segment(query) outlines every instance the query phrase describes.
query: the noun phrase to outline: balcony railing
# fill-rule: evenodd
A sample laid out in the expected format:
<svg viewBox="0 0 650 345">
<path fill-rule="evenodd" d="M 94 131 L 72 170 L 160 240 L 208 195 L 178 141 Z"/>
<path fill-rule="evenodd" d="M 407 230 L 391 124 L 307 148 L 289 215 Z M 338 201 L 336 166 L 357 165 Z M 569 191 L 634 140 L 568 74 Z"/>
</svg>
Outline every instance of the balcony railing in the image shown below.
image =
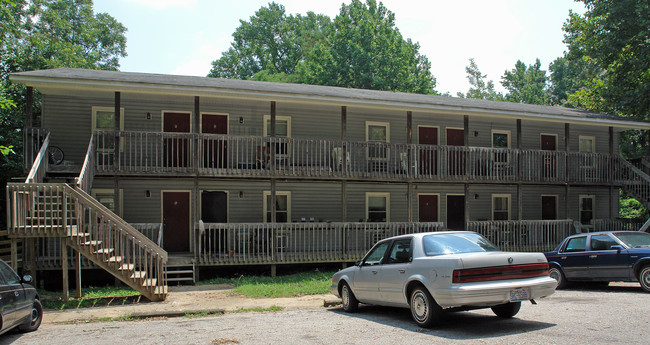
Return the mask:
<svg viewBox="0 0 650 345">
<path fill-rule="evenodd" d="M 573 220 L 568 219 L 566 220 L 522 220 L 500 221 L 470 221 L 467 225 L 467 230 L 474 231 L 481 234 L 502 250 L 509 251 L 541 252 L 553 250 L 565 237 L 573 233 Z"/>
<path fill-rule="evenodd" d="M 146 132 L 119 132 L 119 155 L 115 157 L 116 136 L 114 131 L 97 131 L 94 136 L 96 171 L 101 174 L 163 174 L 214 176 L 266 176 L 332 178 L 364 178 L 432 181 L 446 181 L 537 182 L 560 183 L 566 182 L 581 183 L 613 183 L 617 174 L 617 163 L 611 155 L 591 153 L 570 153 L 559 151 L 525 150 L 476 147 L 442 146 L 343 141 L 337 140 L 180 133 Z"/>
</svg>

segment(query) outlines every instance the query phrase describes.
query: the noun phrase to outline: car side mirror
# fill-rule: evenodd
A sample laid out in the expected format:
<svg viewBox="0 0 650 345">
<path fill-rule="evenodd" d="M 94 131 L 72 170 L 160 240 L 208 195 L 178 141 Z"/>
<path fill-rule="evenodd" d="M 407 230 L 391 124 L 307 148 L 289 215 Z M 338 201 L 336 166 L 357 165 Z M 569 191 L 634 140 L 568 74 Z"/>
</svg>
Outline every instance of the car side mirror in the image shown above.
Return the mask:
<svg viewBox="0 0 650 345">
<path fill-rule="evenodd" d="M 362 261 L 360 260 L 358 261 L 357 261 L 353 264 L 356 266 L 360 267 L 362 265 Z"/>
<path fill-rule="evenodd" d="M 619 245 L 613 245 L 609 247 L 611 248 L 609 249 L 617 250 L 617 252 L 621 252 L 624 249 L 623 246 Z"/>
<path fill-rule="evenodd" d="M 24 275 L 22 279 L 23 283 L 31 283 L 33 279 L 31 275 Z"/>
</svg>

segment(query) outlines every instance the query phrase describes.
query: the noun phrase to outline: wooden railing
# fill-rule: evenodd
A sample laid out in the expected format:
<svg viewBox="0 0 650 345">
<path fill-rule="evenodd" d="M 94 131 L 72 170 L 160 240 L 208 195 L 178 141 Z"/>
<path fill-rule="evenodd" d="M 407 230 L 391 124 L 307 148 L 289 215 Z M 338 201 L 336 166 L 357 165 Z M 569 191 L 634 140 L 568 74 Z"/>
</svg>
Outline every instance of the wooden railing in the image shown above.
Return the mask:
<svg viewBox="0 0 650 345">
<path fill-rule="evenodd" d="M 622 159 L 617 155 L 555 151 L 506 149 L 477 147 L 419 145 L 315 139 L 151 132 L 119 132 L 120 154 L 115 158 L 116 135 L 114 131 L 96 131 L 94 137 L 96 169 L 98 173 L 181 175 L 254 177 L 261 176 L 387 179 L 422 181 L 468 181 L 562 183 L 609 184 L 623 181 L 616 179 Z"/>
<path fill-rule="evenodd" d="M 568 219 L 566 220 L 522 220 L 500 221 L 469 221 L 467 225 L 467 230 L 478 232 L 485 237 L 502 250 L 509 251 L 541 252 L 553 250 L 565 237 L 573 233 L 573 220 Z"/>
<path fill-rule="evenodd" d="M 95 152 L 94 133 L 91 137 L 82 168 L 79 175 L 76 179 L 75 184 L 86 193 L 90 193 L 95 173 Z"/>
<path fill-rule="evenodd" d="M 26 183 L 42 183 L 48 168 L 49 157 L 47 152 L 50 140 L 50 135 L 51 134 L 47 133 L 39 150 L 34 160 L 25 182 Z"/>
<path fill-rule="evenodd" d="M 593 232 L 602 231 L 617 231 L 621 230 L 632 231 L 638 231 L 643 225 L 645 221 L 641 221 L 630 219 L 624 219 L 619 218 L 615 219 L 594 219 L 593 224 Z"/>
<path fill-rule="evenodd" d="M 71 187 L 66 184 L 41 184 L 33 183 L 25 184 L 9 183 L 7 186 L 9 214 L 9 237 L 60 237 L 67 238 L 67 244 L 76 249 L 89 259 L 150 299 L 163 299 L 167 291 L 166 271 L 167 253 L 144 235 L 127 223 L 81 189 Z"/>
<path fill-rule="evenodd" d="M 442 223 L 291 223 L 279 224 L 257 223 L 207 223 L 203 232 L 196 227 L 199 248 L 196 252 L 198 264 L 234 264 L 238 265 L 251 264 L 329 262 L 359 260 L 377 241 L 395 235 L 420 232 L 438 231 L 442 229 Z"/>
<path fill-rule="evenodd" d="M 131 226 L 136 229 L 148 238 L 159 246 L 162 246 L 163 230 L 161 223 L 130 223 Z"/>
<path fill-rule="evenodd" d="M 650 177 L 642 171 L 621 157 L 617 155 L 613 157 L 614 182 L 618 185 L 627 193 L 643 204 L 646 208 L 650 208 Z"/>
<path fill-rule="evenodd" d="M 24 166 L 25 170 L 29 170 L 34 165 L 34 161 L 40 150 L 43 144 L 45 137 L 49 134 L 49 130 L 42 128 L 26 128 L 23 137 L 23 152 Z"/>
</svg>

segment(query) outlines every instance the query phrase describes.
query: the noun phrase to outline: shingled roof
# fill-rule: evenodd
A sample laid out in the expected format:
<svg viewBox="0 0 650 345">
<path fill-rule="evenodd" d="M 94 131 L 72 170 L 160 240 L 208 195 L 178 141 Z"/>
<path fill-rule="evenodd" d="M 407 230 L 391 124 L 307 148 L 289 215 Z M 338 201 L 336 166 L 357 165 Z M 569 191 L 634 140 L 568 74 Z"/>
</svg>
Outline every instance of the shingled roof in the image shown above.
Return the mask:
<svg viewBox="0 0 650 345">
<path fill-rule="evenodd" d="M 284 99 L 289 98 L 312 99 L 337 102 L 342 105 L 363 103 L 368 104 L 377 103 L 399 105 L 409 107 L 436 109 L 440 107 L 471 111 L 498 112 L 545 117 L 550 116 L 578 120 L 594 120 L 601 119 L 605 122 L 616 121 L 619 126 L 635 128 L 650 128 L 650 122 L 622 117 L 557 106 L 548 106 L 474 99 L 395 92 L 312 85 L 242 80 L 189 76 L 126 72 L 65 68 L 12 73 L 11 80 L 33 86 L 67 87 L 75 83 L 119 91 L 128 87 L 172 91 L 181 88 L 199 90 L 203 93 L 210 92 L 217 94 L 227 93 L 232 94 L 261 94 L 271 97 L 275 95 Z"/>
</svg>

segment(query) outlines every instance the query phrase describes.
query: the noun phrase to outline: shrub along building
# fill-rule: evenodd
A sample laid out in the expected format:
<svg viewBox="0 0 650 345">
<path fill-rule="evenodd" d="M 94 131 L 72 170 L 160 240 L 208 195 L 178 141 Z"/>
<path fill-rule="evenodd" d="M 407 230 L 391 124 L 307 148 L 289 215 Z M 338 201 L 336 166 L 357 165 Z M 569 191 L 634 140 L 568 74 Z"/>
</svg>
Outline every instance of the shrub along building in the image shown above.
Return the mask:
<svg viewBox="0 0 650 345">
<path fill-rule="evenodd" d="M 88 259 L 80 265 L 103 268 L 152 299 L 164 298 L 167 284 L 187 273 L 194 280 L 198 267 L 228 265 L 277 264 L 319 262 L 349 262 L 359 259 L 376 240 L 392 235 L 449 228 L 479 231 L 505 250 L 537 251 L 551 249 L 569 232 L 594 230 L 617 222 L 619 188 L 649 205 L 650 178 L 617 154 L 621 130 L 650 129 L 650 123 L 565 108 L 335 87 L 76 69 L 53 69 L 12 74 L 12 81 L 28 85 L 28 103 L 34 88 L 42 95 L 41 127 L 32 129 L 31 103 L 26 105 L 25 160 L 29 175 L 24 183 L 8 184 L 8 217 L 11 242 L 26 237 L 26 264 L 34 270 L 62 269 L 67 276 L 68 257 L 80 253 Z"/>
</svg>

